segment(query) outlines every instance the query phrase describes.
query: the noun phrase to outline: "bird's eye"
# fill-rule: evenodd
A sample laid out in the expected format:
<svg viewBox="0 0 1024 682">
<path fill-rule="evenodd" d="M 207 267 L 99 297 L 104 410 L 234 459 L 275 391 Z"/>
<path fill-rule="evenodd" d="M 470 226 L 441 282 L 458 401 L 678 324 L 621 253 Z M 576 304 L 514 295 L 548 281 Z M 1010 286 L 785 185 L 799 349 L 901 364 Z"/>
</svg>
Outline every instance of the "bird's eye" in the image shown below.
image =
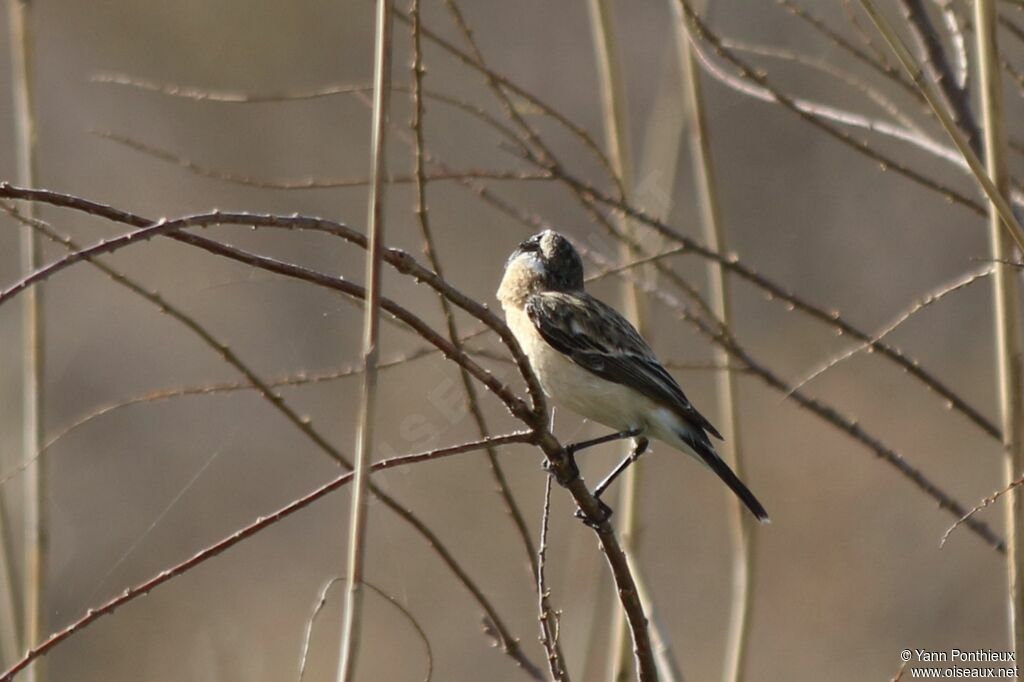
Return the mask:
<svg viewBox="0 0 1024 682">
<path fill-rule="evenodd" d="M 531 238 L 524 241 L 519 245 L 519 250 L 529 252 L 534 252 L 539 251 L 540 248 L 539 239 L 535 237 L 531 237 Z"/>
</svg>

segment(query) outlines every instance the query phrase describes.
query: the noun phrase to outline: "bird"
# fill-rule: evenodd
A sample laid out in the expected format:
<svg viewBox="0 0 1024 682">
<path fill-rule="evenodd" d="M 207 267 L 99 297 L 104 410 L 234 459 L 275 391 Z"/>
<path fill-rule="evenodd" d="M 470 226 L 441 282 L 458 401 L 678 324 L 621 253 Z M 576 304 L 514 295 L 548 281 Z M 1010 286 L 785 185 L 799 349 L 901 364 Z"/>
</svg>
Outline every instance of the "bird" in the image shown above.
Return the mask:
<svg viewBox="0 0 1024 682">
<path fill-rule="evenodd" d="M 633 325 L 615 309 L 584 291 L 584 268 L 578 251 L 566 237 L 550 228 L 523 240 L 508 258 L 497 294 L 508 326 L 524 352 L 545 394 L 556 404 L 616 431 L 611 434 L 566 447 L 570 452 L 613 440 L 634 438 L 635 448 L 594 491 L 598 499 L 612 481 L 647 450 L 648 439 L 655 439 L 688 454 L 711 469 L 726 484 L 760 523 L 771 522 L 765 508 L 716 451 L 709 436 L 722 440 L 721 434 L 694 406 Z"/>
</svg>

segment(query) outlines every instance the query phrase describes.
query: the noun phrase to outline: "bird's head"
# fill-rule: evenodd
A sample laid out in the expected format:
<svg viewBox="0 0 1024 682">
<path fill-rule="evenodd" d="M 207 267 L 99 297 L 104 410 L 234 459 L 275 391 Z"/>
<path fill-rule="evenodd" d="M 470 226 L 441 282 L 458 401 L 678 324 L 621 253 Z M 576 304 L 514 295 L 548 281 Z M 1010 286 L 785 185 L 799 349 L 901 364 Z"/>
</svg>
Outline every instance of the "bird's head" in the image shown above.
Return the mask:
<svg viewBox="0 0 1024 682">
<path fill-rule="evenodd" d="M 580 256 L 567 238 L 551 230 L 545 230 L 523 241 L 507 260 L 503 280 L 497 296 L 504 302 L 521 302 L 526 296 L 539 291 L 573 291 L 582 290 L 584 285 L 584 272 Z"/>
<path fill-rule="evenodd" d="M 511 255 L 506 265 L 506 271 L 514 265 L 524 266 L 539 280 L 538 284 L 545 290 L 560 290 L 567 291 L 583 289 L 584 275 L 582 261 L 577 251 L 566 237 L 552 230 L 545 230 L 523 241 Z"/>
</svg>

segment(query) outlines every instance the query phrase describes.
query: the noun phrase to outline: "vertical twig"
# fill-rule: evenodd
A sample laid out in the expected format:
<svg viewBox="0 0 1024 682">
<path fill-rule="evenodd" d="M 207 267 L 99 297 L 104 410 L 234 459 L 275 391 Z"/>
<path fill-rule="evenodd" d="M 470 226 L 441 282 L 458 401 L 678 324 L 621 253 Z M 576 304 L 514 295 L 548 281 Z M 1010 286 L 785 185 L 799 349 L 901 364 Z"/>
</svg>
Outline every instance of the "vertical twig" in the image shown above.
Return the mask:
<svg viewBox="0 0 1024 682">
<path fill-rule="evenodd" d="M 415 209 L 423 243 L 423 251 L 431 267 L 439 277 L 444 278 L 444 272 L 434 241 L 430 223 L 426 193 L 427 177 L 425 169 L 427 158 L 424 135 L 424 103 L 423 80 L 425 69 L 423 63 L 421 39 L 422 30 L 420 0 L 413 0 L 410 10 L 411 27 L 413 47 L 413 83 L 412 87 L 413 111 L 412 127 L 414 136 L 416 205 Z M 507 511 L 513 522 L 526 553 L 531 576 L 535 576 L 537 571 L 536 554 L 526 521 L 519 506 L 514 497 L 495 449 L 488 447 L 486 452 L 492 474 Z M 466 404 L 481 437 L 487 437 L 490 433 L 474 381 L 465 368 L 460 368 L 460 376 L 466 396 Z M 463 346 L 450 301 L 442 295 L 438 295 L 450 341 L 461 350 Z"/>
<path fill-rule="evenodd" d="M 547 544 L 549 525 L 551 492 L 554 476 L 548 476 L 546 480 L 536 573 L 538 600 L 538 619 L 540 623 L 541 641 L 546 651 L 549 670 L 553 682 L 569 682 L 569 675 L 558 645 L 560 633 L 558 615 L 551 606 L 545 575 Z"/>
<path fill-rule="evenodd" d="M 721 253 L 728 253 L 727 237 L 721 218 L 702 93 L 701 75 L 685 25 L 685 18 L 674 0 L 672 6 L 679 22 L 679 46 L 690 112 L 691 155 L 701 214 L 704 239 L 709 248 Z M 738 499 L 730 494 L 728 498 L 729 520 L 733 550 L 732 585 L 733 590 L 723 672 L 723 682 L 739 682 L 744 676 L 753 594 L 752 581 L 755 569 L 756 549 L 752 520 Z M 725 440 L 723 454 L 737 475 L 743 479 L 744 466 L 738 405 L 736 373 L 722 369 L 716 376 L 719 405 L 719 426 Z M 727 331 L 732 329 L 731 282 L 719 262 L 706 261 L 711 309 Z M 714 346 L 714 363 L 726 366 L 731 358 L 722 346 Z"/>
<path fill-rule="evenodd" d="M 605 136 L 609 159 L 622 189 L 624 201 L 631 201 L 634 184 L 632 151 L 630 142 L 627 106 L 612 5 L 609 0 L 589 0 L 589 9 L 599 81 Z M 626 472 L 619 499 L 617 525 L 623 550 L 627 556 L 635 556 L 639 544 L 636 536 L 637 522 L 637 495 L 644 462 L 638 462 Z M 611 607 L 612 638 L 608 674 L 608 680 L 624 680 L 628 678 L 630 667 L 630 636 L 624 613 L 616 599 Z M 641 291 L 631 281 L 623 280 L 623 299 L 626 315 L 634 321 L 643 335 L 650 338 L 650 331 L 645 312 L 645 301 Z M 636 260 L 640 255 L 624 240 L 620 245 L 620 259 L 624 262 Z M 621 231 L 635 239 L 635 225 L 623 216 L 621 222 Z"/>
<path fill-rule="evenodd" d="M 363 356 L 363 378 L 359 428 L 357 440 L 349 535 L 347 596 L 343 619 L 341 651 L 337 678 L 339 682 L 351 682 L 355 677 L 361 619 L 363 566 L 366 534 L 367 497 L 370 452 L 373 442 L 373 425 L 375 413 L 383 238 L 386 133 L 391 84 L 391 0 L 377 0 L 374 72 L 374 98 L 372 115 L 371 180 L 368 214 L 369 243 L 366 256 L 367 290 L 364 319 Z"/>
<path fill-rule="evenodd" d="M 43 490 L 46 484 L 46 468 L 42 461 L 27 466 L 23 481 L 24 529 L 23 612 L 21 645 L 31 646 L 40 640 L 43 633 L 47 540 Z M 9 0 L 9 17 L 17 174 L 20 183 L 25 186 L 36 186 L 36 154 L 35 109 L 32 88 L 32 44 L 30 7 L 27 0 Z M 31 462 L 42 440 L 44 352 L 44 335 L 41 291 L 34 287 L 24 300 L 22 386 L 23 423 L 22 430 L 23 462 Z M 31 228 L 23 227 L 21 234 L 21 268 L 26 275 L 41 267 L 41 240 Z M 6 579 L 10 581 L 10 547 L 5 547 L 1 562 Z M 40 676 L 39 665 L 33 665 L 25 678 L 30 682 Z M 30 204 L 23 209 L 30 218 L 34 216 L 34 207 Z M 13 613 L 9 624 L 18 622 Z M 9 641 L 4 642 L 4 649 L 10 645 Z"/>
<path fill-rule="evenodd" d="M 1024 444 L 1022 440 L 1022 405 L 1024 382 L 1022 375 L 1019 306 L 1020 301 L 1016 269 L 1006 263 L 1014 257 L 1014 245 L 1001 223 L 1000 215 L 994 202 L 990 202 L 989 221 L 991 255 L 996 264 L 994 283 L 994 311 L 1001 422 L 1005 455 L 1005 476 L 1008 485 L 1017 479 L 1024 468 Z M 983 112 L 984 149 L 988 174 L 993 185 L 1002 196 L 1008 196 L 1009 178 L 1007 167 L 1002 88 L 994 0 L 975 0 L 975 30 Z M 1024 566 L 1020 554 L 1024 545 L 1024 500 L 1018 490 L 1012 490 L 1005 509 L 1012 644 L 1017 656 L 1024 655 Z"/>
</svg>

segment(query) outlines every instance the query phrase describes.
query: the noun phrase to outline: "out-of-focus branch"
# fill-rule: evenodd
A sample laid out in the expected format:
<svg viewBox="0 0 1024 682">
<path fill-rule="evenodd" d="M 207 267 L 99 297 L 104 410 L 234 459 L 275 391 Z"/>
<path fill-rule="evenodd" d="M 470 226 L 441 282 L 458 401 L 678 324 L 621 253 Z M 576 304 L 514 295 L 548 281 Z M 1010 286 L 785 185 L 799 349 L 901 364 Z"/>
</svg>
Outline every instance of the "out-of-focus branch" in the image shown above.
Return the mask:
<svg viewBox="0 0 1024 682">
<path fill-rule="evenodd" d="M 1024 367 L 1022 363 L 1019 275 L 1018 270 L 1004 261 L 1017 255 L 1012 240 L 1002 224 L 999 207 L 992 199 L 989 210 L 990 253 L 995 263 L 993 285 L 996 363 L 1004 455 L 1004 477 L 1008 488 L 1024 471 Z M 975 30 L 984 124 L 984 153 L 988 178 L 1002 198 L 1009 195 L 1009 175 L 1006 154 L 1005 118 L 994 0 L 975 0 Z M 1024 517 L 1024 497 L 1014 489 L 1006 506 L 1005 520 L 1008 549 L 1007 575 L 1011 642 L 1017 657 L 1024 656 Z"/>
<path fill-rule="evenodd" d="M 354 482 L 350 508 L 345 609 L 343 614 L 337 682 L 350 682 L 356 678 L 360 637 L 362 631 L 363 577 L 367 536 L 369 466 L 374 442 L 377 392 L 377 367 L 379 355 L 381 292 L 383 262 L 386 143 L 391 89 L 392 33 L 392 0 L 377 0 L 373 105 L 371 131 L 371 155 L 370 188 L 367 227 L 369 240 L 366 251 L 366 268 L 367 294 L 365 300 L 362 351 L 363 375 L 354 466 Z"/>
<path fill-rule="evenodd" d="M 964 138 L 956 121 L 938 99 L 924 79 L 922 70 L 891 25 L 879 11 L 872 0 L 861 0 L 861 3 L 906 70 L 927 100 L 955 145 L 959 149 L 985 194 L 1000 217 L 1005 228 L 1019 247 L 1024 251 L 1024 230 L 1018 221 L 1008 200 L 996 187 L 990 179 L 972 146 L 970 138 Z"/>
<path fill-rule="evenodd" d="M 0 599 L 0 605 L 11 606 L 2 613 L 7 624 L 0 626 L 0 651 L 11 657 L 11 647 L 26 647 L 40 641 L 46 626 L 45 591 L 47 586 L 48 524 L 45 501 L 48 490 L 48 471 L 44 463 L 40 462 L 27 467 L 22 487 L 23 565 L 20 595 L 22 608 L 12 607 L 20 593 L 7 590 L 11 587 L 13 543 L 6 543 L 13 538 L 6 524 L 7 517 L 2 496 L 0 502 L 0 587 L 5 593 Z M 8 0 L 11 73 L 17 178 L 22 185 L 33 186 L 37 185 L 37 118 L 33 88 L 33 34 L 31 7 L 28 0 Z M 44 436 L 45 336 L 42 290 L 34 289 L 23 301 L 21 362 L 22 446 L 22 463 L 27 463 L 39 448 Z M 27 274 L 39 268 L 42 262 L 41 239 L 32 229 L 22 228 L 20 239 L 21 272 Z M 45 672 L 33 666 L 26 675 L 27 682 L 45 678 Z M 31 218 L 35 216 L 35 207 L 30 204 L 24 209 Z M 20 634 L 9 631 L 20 626 Z"/>
<path fill-rule="evenodd" d="M 619 44 L 611 0 L 589 0 L 588 6 L 595 53 L 604 132 L 608 154 L 624 200 L 632 200 L 634 189 L 634 168 L 625 85 L 619 52 Z M 629 468 L 621 485 L 617 507 L 617 526 L 626 555 L 636 557 L 640 543 L 637 535 L 639 490 L 645 463 L 641 461 Z M 624 614 L 615 599 L 610 615 L 611 639 L 606 680 L 619 682 L 629 677 L 629 631 Z M 651 339 L 652 331 L 646 311 L 646 300 L 640 288 L 623 278 L 621 292 L 624 311 L 645 338 Z M 625 240 L 619 242 L 620 261 L 629 262 L 637 260 L 638 252 Z M 635 225 L 624 217 L 619 224 L 619 230 L 635 241 L 639 239 Z"/>
<path fill-rule="evenodd" d="M 690 147 L 693 173 L 698 195 L 704 240 L 710 249 L 720 253 L 729 253 L 727 233 L 722 221 L 701 80 L 693 42 L 687 39 L 685 19 L 674 0 L 670 0 L 678 20 L 678 42 L 687 92 L 686 104 L 690 112 Z M 723 670 L 723 682 L 739 682 L 745 678 L 749 634 L 754 596 L 753 580 L 756 573 L 757 550 L 754 523 L 739 499 L 730 494 L 727 501 L 732 549 L 732 599 Z M 738 379 L 735 373 L 724 371 L 716 374 L 719 411 L 719 427 L 724 437 L 724 456 L 738 477 L 744 478 L 745 464 L 738 399 Z M 733 328 L 731 280 L 721 264 L 706 260 L 710 303 L 713 313 L 731 337 Z M 714 361 L 722 365 L 729 364 L 729 353 L 721 346 L 714 346 Z"/>
<path fill-rule="evenodd" d="M 940 37 L 930 18 L 922 0 L 898 0 L 913 35 L 918 44 L 921 60 L 931 79 L 939 88 L 945 104 L 951 111 L 953 120 L 966 136 L 968 143 L 976 153 L 980 153 L 982 141 L 980 128 L 970 106 L 970 94 L 966 87 L 961 87 L 954 71 L 950 64 Z"/>
</svg>

